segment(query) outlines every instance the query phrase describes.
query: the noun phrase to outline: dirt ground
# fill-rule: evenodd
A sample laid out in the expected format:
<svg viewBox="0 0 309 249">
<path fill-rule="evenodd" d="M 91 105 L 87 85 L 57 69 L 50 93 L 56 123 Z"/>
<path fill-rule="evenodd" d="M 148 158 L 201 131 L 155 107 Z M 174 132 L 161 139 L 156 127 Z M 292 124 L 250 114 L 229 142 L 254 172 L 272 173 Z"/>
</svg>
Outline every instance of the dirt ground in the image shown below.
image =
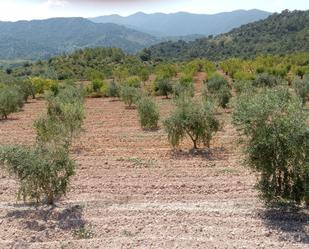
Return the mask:
<svg viewBox="0 0 309 249">
<path fill-rule="evenodd" d="M 163 128 L 153 132 L 144 132 L 139 125 L 136 110 L 127 110 L 122 102 L 109 99 L 86 99 L 87 116 L 83 133 L 72 150 L 72 156 L 77 162 L 77 171 L 67 196 L 58 201 L 55 207 L 34 207 L 16 201 L 17 183 L 0 169 L 0 248 L 62 248 L 194 248 L 309 248 L 309 219 L 307 210 L 290 211 L 286 210 L 266 209 L 259 200 L 255 188 L 256 176 L 241 165 L 242 155 L 238 140 L 238 134 L 231 124 L 231 111 L 219 111 L 218 116 L 221 122 L 221 129 L 212 140 L 211 149 L 195 154 L 189 152 L 191 145 L 187 140 L 181 146 L 181 150 L 173 151 L 167 141 L 167 136 Z M 26 104 L 23 112 L 13 114 L 8 121 L 0 121 L 0 144 L 31 144 L 34 140 L 33 121 L 44 109 L 46 104 L 41 100 Z M 172 101 L 157 97 L 157 101 L 161 110 L 162 120 L 172 108 Z M 201 89 L 203 75 L 197 75 L 197 89 Z"/>
</svg>

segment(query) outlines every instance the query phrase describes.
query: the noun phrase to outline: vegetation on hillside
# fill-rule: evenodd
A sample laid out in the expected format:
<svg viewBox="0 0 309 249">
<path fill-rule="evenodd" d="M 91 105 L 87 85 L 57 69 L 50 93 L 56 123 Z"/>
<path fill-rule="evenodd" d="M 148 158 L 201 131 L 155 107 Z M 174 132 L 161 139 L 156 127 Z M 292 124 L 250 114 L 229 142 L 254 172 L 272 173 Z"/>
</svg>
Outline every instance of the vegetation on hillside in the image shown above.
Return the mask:
<svg viewBox="0 0 309 249">
<path fill-rule="evenodd" d="M 309 52 L 309 11 L 295 11 L 291 12 L 287 10 L 279 14 L 276 13 L 268 17 L 267 19 L 244 25 L 229 32 L 218 36 L 199 39 L 189 42 L 180 41 L 174 42 L 166 42 L 154 45 L 147 50 L 150 55 L 150 59 L 156 60 L 173 59 L 179 59 L 206 58 L 214 60 L 220 60 L 232 57 L 253 58 L 262 54 L 278 54 L 276 55 L 298 52 Z"/>
</svg>

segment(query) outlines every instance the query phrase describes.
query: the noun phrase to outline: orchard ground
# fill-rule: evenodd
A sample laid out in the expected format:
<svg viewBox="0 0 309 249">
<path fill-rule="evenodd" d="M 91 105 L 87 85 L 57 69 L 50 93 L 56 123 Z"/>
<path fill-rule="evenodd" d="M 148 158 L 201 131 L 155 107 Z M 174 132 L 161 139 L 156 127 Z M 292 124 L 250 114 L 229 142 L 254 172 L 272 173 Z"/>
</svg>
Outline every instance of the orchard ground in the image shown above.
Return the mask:
<svg viewBox="0 0 309 249">
<path fill-rule="evenodd" d="M 211 149 L 191 153 L 192 144 L 188 140 L 182 143 L 180 150 L 175 151 L 170 147 L 161 122 L 159 131 L 148 132 L 141 129 L 138 120 L 137 110 L 125 108 L 122 102 L 108 98 L 86 99 L 86 109 L 87 115 L 84 127 L 84 131 L 72 150 L 72 156 L 77 162 L 77 171 L 67 196 L 58 201 L 54 207 L 26 205 L 16 201 L 17 182 L 0 170 L 0 248 L 155 248 L 307 248 L 309 244 L 309 223 L 308 210 L 267 209 L 259 199 L 255 188 L 256 176 L 241 164 L 243 157 L 242 150 L 239 144 L 239 135 L 231 123 L 231 110 L 221 110 L 216 114 L 221 123 L 221 129 L 212 140 Z M 0 144 L 30 144 L 34 142 L 33 122 L 45 108 L 44 100 L 34 100 L 25 105 L 23 112 L 12 114 L 7 121 L 0 121 Z M 161 113 L 161 120 L 165 118 L 172 108 L 172 100 L 156 97 Z M 202 88 L 203 72 L 195 78 L 198 97 Z"/>
</svg>

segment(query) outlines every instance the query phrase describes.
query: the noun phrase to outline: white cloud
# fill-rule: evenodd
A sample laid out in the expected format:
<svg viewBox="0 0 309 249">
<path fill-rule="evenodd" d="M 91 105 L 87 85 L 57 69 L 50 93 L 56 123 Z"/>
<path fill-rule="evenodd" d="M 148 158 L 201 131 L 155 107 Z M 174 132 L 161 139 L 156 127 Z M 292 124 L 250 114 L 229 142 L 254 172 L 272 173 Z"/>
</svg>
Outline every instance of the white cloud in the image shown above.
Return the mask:
<svg viewBox="0 0 309 249">
<path fill-rule="evenodd" d="M 45 3 L 47 7 L 64 7 L 67 3 L 67 1 L 63 0 L 49 0 Z"/>
</svg>

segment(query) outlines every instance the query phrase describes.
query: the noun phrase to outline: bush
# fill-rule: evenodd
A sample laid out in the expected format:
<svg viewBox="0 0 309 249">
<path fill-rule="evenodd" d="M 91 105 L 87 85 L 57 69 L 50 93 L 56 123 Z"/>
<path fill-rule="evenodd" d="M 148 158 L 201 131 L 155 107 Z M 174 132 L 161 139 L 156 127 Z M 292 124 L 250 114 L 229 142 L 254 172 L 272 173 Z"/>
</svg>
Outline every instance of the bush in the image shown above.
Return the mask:
<svg viewBox="0 0 309 249">
<path fill-rule="evenodd" d="M 235 80 L 233 83 L 234 88 L 237 94 L 240 94 L 244 92 L 252 90 L 252 81 L 248 80 L 249 81 L 245 80 Z"/>
<path fill-rule="evenodd" d="M 212 94 L 214 94 L 222 88 L 228 86 L 228 84 L 227 80 L 223 77 L 219 75 L 215 74 L 213 77 L 208 80 L 207 85 L 208 91 Z"/>
<path fill-rule="evenodd" d="M 215 95 L 216 98 L 218 102 L 219 106 L 221 106 L 223 108 L 227 108 L 227 106 L 232 96 L 230 89 L 228 86 L 227 86 L 220 88 L 218 92 Z"/>
<path fill-rule="evenodd" d="M 48 204 L 53 204 L 55 199 L 65 194 L 69 185 L 70 179 L 74 174 L 74 170 L 75 166 L 74 162 L 70 159 L 66 150 L 59 147 L 57 149 L 37 147 L 33 149 L 28 147 L 20 147 L 4 147 L 0 148 L 0 164 L 6 167 L 10 173 L 16 177 L 20 181 L 20 185 L 18 193 L 18 199 L 29 200 L 41 201 L 46 200 Z"/>
<path fill-rule="evenodd" d="M 155 102 L 149 97 L 144 97 L 139 100 L 137 105 L 140 123 L 143 128 L 146 129 L 155 129 L 158 127 L 158 123 L 160 114 L 159 115 L 159 110 Z"/>
<path fill-rule="evenodd" d="M 192 81 L 187 81 L 181 80 L 183 81 L 178 81 L 174 86 L 173 93 L 174 91 L 174 95 L 177 99 L 177 97 L 182 96 L 184 95 L 193 97 L 194 95 L 194 86 Z"/>
<path fill-rule="evenodd" d="M 213 110 L 209 102 L 202 103 L 194 102 L 185 96 L 184 98 L 179 99 L 176 108 L 164 122 L 165 129 L 168 134 L 168 139 L 172 146 L 178 146 L 181 141 L 187 136 L 192 140 L 195 150 L 199 144 L 202 143 L 208 147 L 210 146 L 210 141 L 214 132 L 218 131 L 219 124 L 214 115 Z"/>
<path fill-rule="evenodd" d="M 233 75 L 233 79 L 238 80 L 252 80 L 254 79 L 254 75 L 252 73 L 244 72 L 239 71 L 241 72 L 237 72 Z"/>
<path fill-rule="evenodd" d="M 118 84 L 113 80 L 113 81 L 109 83 L 108 87 L 107 94 L 109 97 L 120 97 L 120 88 Z"/>
<path fill-rule="evenodd" d="M 304 77 L 304 79 L 302 80 L 298 78 L 293 81 L 293 85 L 296 93 L 298 97 L 302 100 L 303 104 L 308 100 L 309 94 L 309 77 Z"/>
<path fill-rule="evenodd" d="M 138 88 L 127 86 L 122 86 L 121 88 L 120 95 L 122 100 L 128 107 L 132 107 L 133 104 L 136 104 L 140 96 L 140 92 Z"/>
<path fill-rule="evenodd" d="M 132 77 L 128 77 L 125 81 L 124 85 L 130 87 L 138 88 L 141 87 L 141 81 L 139 77 L 137 76 L 130 76 Z"/>
<path fill-rule="evenodd" d="M 268 89 L 255 94 L 247 94 L 239 97 L 233 117 L 234 124 L 238 125 L 248 137 L 246 152 L 247 156 L 247 164 L 256 171 L 260 173 L 260 179 L 258 184 L 258 188 L 261 192 L 263 198 L 267 201 L 282 199 L 294 201 L 300 203 L 304 201 L 308 203 L 309 199 L 308 193 L 309 189 L 308 183 L 309 169 L 309 134 L 308 119 L 299 100 L 291 97 L 287 89 L 272 90 Z"/>
<path fill-rule="evenodd" d="M 58 84 L 57 81 L 49 80 L 51 79 L 46 79 L 39 77 L 32 77 L 34 78 L 30 78 L 31 83 L 35 90 L 35 93 L 38 94 L 43 94 L 44 92 L 49 90 L 54 86 Z"/>
<path fill-rule="evenodd" d="M 273 75 L 271 75 L 267 73 L 261 73 L 263 74 L 258 74 L 254 80 L 253 81 L 253 86 L 258 87 L 273 87 L 279 85 L 282 80 L 282 79 Z"/>
<path fill-rule="evenodd" d="M 168 79 L 162 79 L 157 81 L 156 82 L 156 86 L 160 95 L 166 96 L 167 99 L 170 93 L 171 95 L 173 92 L 173 86 L 170 80 Z"/>
<path fill-rule="evenodd" d="M 17 83 L 15 83 L 16 88 L 19 90 L 23 98 L 24 102 L 27 102 L 29 97 L 32 96 L 33 99 L 35 99 L 35 89 L 30 80 L 23 80 L 25 81 L 20 81 Z"/>
<path fill-rule="evenodd" d="M 12 87 L 4 86 L 6 87 L 0 88 L 0 112 L 1 118 L 7 119 L 9 114 L 19 111 L 22 108 L 23 104 L 23 97 L 20 92 L 16 88 Z"/>
<path fill-rule="evenodd" d="M 107 96 L 108 89 L 108 85 L 107 84 L 104 80 L 98 79 L 94 79 L 91 83 L 91 85 L 87 87 L 88 96 L 93 98 L 97 98 Z"/>
<path fill-rule="evenodd" d="M 230 99 L 232 96 L 227 80 L 222 77 L 223 76 L 218 75 L 214 75 L 207 83 L 207 88 L 208 92 L 206 94 L 210 94 L 216 99 L 218 103 L 222 108 L 226 108 L 228 103 L 229 103 Z M 203 94 L 205 94 L 205 90 Z"/>
<path fill-rule="evenodd" d="M 52 95 L 47 97 L 48 104 L 47 113 L 35 121 L 34 125 L 36 129 L 38 142 L 43 144 L 50 143 L 56 144 L 60 144 L 65 147 L 70 146 L 73 138 L 78 136 L 81 131 L 84 118 L 83 94 L 81 90 L 75 86 L 67 85 L 63 85 L 59 90 L 59 91 L 56 95 Z"/>
</svg>

